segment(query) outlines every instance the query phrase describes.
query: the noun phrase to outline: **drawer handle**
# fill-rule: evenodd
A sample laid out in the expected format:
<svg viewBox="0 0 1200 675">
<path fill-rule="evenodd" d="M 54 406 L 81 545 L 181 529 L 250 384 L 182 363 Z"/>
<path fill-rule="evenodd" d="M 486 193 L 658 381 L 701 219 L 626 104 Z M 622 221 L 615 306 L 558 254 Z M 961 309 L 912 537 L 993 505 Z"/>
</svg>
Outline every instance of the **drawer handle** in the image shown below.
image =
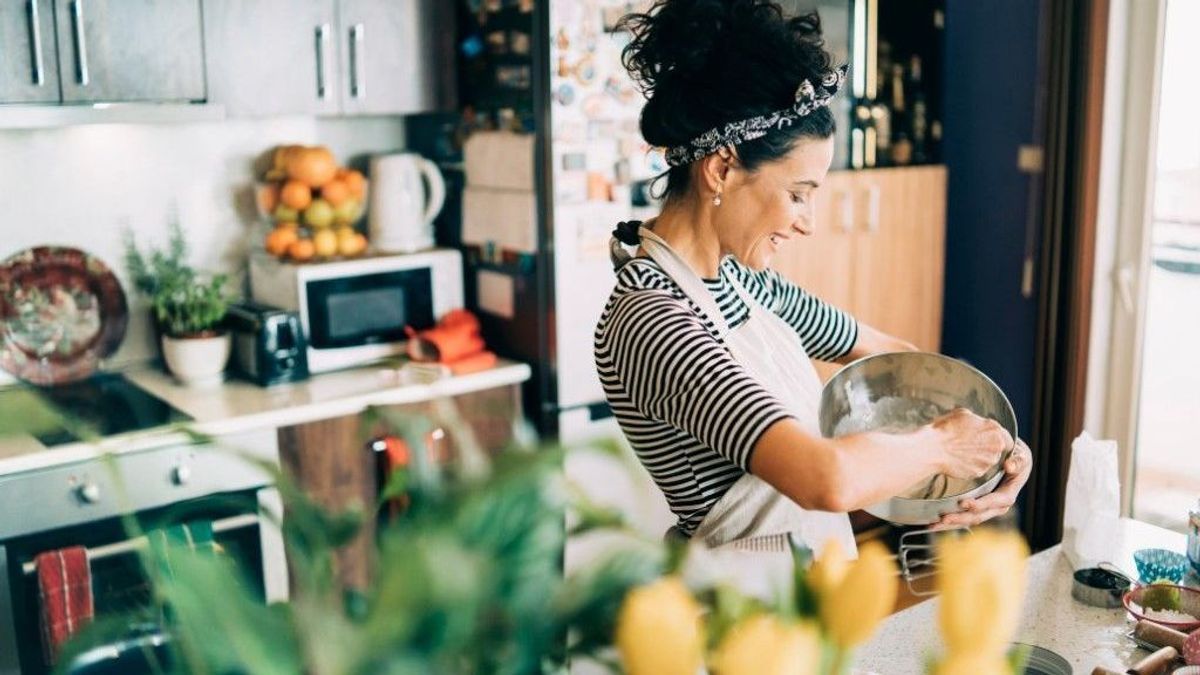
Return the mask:
<svg viewBox="0 0 1200 675">
<path fill-rule="evenodd" d="M 75 0 L 72 4 L 72 13 L 76 51 L 76 61 L 78 82 L 79 86 L 88 86 L 90 81 L 83 12 L 83 0 Z"/>
<path fill-rule="evenodd" d="M 351 30 L 350 58 L 351 82 L 351 97 L 356 98 L 365 98 L 366 93 L 365 86 L 365 74 L 362 69 L 365 61 L 365 26 L 361 22 L 353 26 Z"/>
<path fill-rule="evenodd" d="M 43 50 L 41 36 L 40 19 L 39 0 L 30 0 L 29 7 L 30 33 L 33 55 L 33 84 L 40 87 L 45 85 Z"/>
</svg>

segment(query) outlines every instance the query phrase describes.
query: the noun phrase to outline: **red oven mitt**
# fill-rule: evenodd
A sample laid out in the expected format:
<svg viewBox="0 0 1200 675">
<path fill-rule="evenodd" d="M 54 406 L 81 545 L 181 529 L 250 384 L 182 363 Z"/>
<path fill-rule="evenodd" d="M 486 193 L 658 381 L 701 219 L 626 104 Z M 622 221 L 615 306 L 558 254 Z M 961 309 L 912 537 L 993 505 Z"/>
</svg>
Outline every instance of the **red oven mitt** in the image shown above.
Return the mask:
<svg viewBox="0 0 1200 675">
<path fill-rule="evenodd" d="M 40 553 L 35 559 L 38 580 L 43 643 L 47 665 L 53 665 L 64 643 L 90 622 L 94 614 L 93 597 L 89 562 L 85 547 L 77 546 Z"/>
<path fill-rule="evenodd" d="M 442 318 L 435 327 L 420 332 L 409 329 L 407 352 L 412 360 L 420 362 L 437 362 L 445 364 L 457 375 L 488 369 L 496 363 L 495 353 L 487 351 L 480 332 L 481 328 L 477 317 L 467 310 L 460 309 L 451 311 Z"/>
</svg>

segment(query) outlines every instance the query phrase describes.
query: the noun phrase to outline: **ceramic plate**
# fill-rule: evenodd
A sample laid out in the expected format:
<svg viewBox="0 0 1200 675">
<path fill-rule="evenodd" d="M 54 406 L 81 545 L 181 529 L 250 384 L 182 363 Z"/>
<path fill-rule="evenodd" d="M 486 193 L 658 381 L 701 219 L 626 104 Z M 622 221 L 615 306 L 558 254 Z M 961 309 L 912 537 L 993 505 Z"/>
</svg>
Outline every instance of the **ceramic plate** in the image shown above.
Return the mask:
<svg viewBox="0 0 1200 675">
<path fill-rule="evenodd" d="M 78 249 L 63 247 L 37 247 L 20 252 L 0 264 L 0 366 L 23 380 L 42 386 L 80 380 L 93 373 L 101 360 L 116 351 L 125 333 L 128 318 L 125 294 L 116 278 L 103 262 Z"/>
</svg>

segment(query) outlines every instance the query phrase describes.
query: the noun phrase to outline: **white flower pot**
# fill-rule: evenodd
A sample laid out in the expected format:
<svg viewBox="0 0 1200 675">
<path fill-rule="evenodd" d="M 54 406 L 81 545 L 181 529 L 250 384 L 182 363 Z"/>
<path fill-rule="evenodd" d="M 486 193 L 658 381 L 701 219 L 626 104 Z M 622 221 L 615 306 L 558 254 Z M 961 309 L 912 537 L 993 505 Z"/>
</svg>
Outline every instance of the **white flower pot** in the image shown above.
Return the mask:
<svg viewBox="0 0 1200 675">
<path fill-rule="evenodd" d="M 189 386 L 202 386 L 220 383 L 230 354 L 231 340 L 228 332 L 204 337 L 162 337 L 162 348 L 164 359 L 170 372 L 183 384 Z"/>
</svg>

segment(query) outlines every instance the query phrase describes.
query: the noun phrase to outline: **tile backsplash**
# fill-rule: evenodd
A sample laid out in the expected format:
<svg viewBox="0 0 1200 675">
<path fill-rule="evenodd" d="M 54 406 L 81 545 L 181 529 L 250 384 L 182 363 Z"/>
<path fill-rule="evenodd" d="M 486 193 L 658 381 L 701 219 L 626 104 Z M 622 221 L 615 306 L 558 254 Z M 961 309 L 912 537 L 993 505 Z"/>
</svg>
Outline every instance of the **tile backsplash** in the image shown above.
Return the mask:
<svg viewBox="0 0 1200 675">
<path fill-rule="evenodd" d="M 177 219 L 187 235 L 194 266 L 234 273 L 239 288 L 256 218 L 251 189 L 254 160 L 272 146 L 283 143 L 325 144 L 340 161 L 365 170 L 368 154 L 397 151 L 404 148 L 404 118 L 395 116 L 328 119 L 301 117 L 162 125 L 94 125 L 0 132 L 0 259 L 31 246 L 51 244 L 75 246 L 101 258 L 116 272 L 128 294 L 132 313 L 125 340 L 110 366 L 151 359 L 156 353 L 146 307 L 131 291 L 122 267 L 123 233 L 128 227 L 142 244 L 164 245 L 170 220 Z"/>
</svg>

